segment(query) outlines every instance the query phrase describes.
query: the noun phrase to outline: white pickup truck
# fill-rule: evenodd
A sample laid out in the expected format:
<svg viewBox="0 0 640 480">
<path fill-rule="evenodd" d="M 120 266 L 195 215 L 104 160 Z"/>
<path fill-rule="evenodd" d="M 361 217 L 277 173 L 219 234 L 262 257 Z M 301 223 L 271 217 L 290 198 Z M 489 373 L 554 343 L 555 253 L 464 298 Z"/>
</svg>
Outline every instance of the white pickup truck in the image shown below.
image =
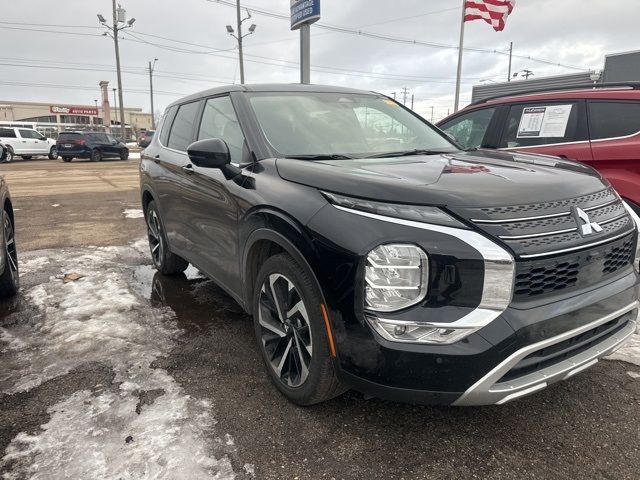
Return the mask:
<svg viewBox="0 0 640 480">
<path fill-rule="evenodd" d="M 14 156 L 19 156 L 26 160 L 28 160 L 35 156 L 47 156 L 51 159 L 58 158 L 57 148 L 55 140 L 45 137 L 35 130 L 21 127 L 10 127 L 0 126 L 0 143 L 3 144 L 6 150 L 3 160 L 10 163 Z"/>
</svg>

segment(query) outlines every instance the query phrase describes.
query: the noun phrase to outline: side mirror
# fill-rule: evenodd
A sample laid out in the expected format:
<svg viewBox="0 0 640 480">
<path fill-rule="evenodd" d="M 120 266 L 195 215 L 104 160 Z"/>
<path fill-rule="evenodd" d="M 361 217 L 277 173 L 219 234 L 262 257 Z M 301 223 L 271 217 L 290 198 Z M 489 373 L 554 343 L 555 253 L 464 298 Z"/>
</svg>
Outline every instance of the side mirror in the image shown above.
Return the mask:
<svg viewBox="0 0 640 480">
<path fill-rule="evenodd" d="M 229 148 L 225 141 L 221 139 L 213 138 L 215 139 L 206 139 L 195 142 L 188 146 L 187 153 L 192 163 L 198 167 L 209 168 L 222 168 L 230 164 L 231 161 Z"/>
</svg>

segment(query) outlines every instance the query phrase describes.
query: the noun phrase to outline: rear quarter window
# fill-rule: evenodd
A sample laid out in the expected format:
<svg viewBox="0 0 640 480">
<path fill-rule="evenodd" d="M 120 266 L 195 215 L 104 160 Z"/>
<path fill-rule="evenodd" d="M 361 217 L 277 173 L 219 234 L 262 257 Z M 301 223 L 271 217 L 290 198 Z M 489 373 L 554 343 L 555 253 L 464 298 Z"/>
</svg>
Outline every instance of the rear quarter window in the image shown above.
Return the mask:
<svg viewBox="0 0 640 480">
<path fill-rule="evenodd" d="M 0 128 L 0 138 L 16 138 L 16 136 L 15 131 L 11 128 Z"/>
<path fill-rule="evenodd" d="M 636 102 L 631 101 L 627 102 L 620 101 L 618 102 L 591 101 L 589 104 L 589 119 L 591 138 L 593 140 L 621 137 L 640 133 L 640 101 Z"/>
</svg>

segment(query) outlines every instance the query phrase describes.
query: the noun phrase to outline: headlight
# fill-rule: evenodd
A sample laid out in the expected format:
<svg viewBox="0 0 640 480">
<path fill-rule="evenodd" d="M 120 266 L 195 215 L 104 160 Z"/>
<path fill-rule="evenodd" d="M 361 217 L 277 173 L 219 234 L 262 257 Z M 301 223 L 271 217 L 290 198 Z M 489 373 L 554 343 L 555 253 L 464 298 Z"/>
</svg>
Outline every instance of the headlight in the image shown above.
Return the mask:
<svg viewBox="0 0 640 480">
<path fill-rule="evenodd" d="M 629 214 L 635 222 L 638 231 L 636 247 L 635 253 L 634 264 L 636 271 L 640 273 L 640 218 L 635 212 L 627 203 L 623 201 L 624 204 Z"/>
<path fill-rule="evenodd" d="M 400 310 L 420 302 L 426 296 L 428 287 L 428 261 L 427 254 L 417 246 L 405 244 L 390 244 L 376 247 L 368 254 L 365 269 L 365 304 L 367 309 L 382 312 L 388 312 Z"/>
</svg>

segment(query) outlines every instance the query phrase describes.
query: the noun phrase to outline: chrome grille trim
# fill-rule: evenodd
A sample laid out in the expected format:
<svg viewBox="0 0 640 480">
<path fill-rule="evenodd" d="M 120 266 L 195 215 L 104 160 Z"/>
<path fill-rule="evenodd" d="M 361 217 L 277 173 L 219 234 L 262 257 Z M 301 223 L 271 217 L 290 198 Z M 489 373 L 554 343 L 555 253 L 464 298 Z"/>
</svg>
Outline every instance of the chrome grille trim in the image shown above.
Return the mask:
<svg viewBox="0 0 640 480">
<path fill-rule="evenodd" d="M 610 237 L 600 241 L 574 247 L 559 250 L 551 251 L 544 252 L 535 254 L 525 254 L 519 256 L 523 259 L 537 258 L 571 252 L 590 248 L 610 242 L 622 238 L 627 235 L 631 234 L 634 230 L 633 229 L 612 237 Z"/>
</svg>

